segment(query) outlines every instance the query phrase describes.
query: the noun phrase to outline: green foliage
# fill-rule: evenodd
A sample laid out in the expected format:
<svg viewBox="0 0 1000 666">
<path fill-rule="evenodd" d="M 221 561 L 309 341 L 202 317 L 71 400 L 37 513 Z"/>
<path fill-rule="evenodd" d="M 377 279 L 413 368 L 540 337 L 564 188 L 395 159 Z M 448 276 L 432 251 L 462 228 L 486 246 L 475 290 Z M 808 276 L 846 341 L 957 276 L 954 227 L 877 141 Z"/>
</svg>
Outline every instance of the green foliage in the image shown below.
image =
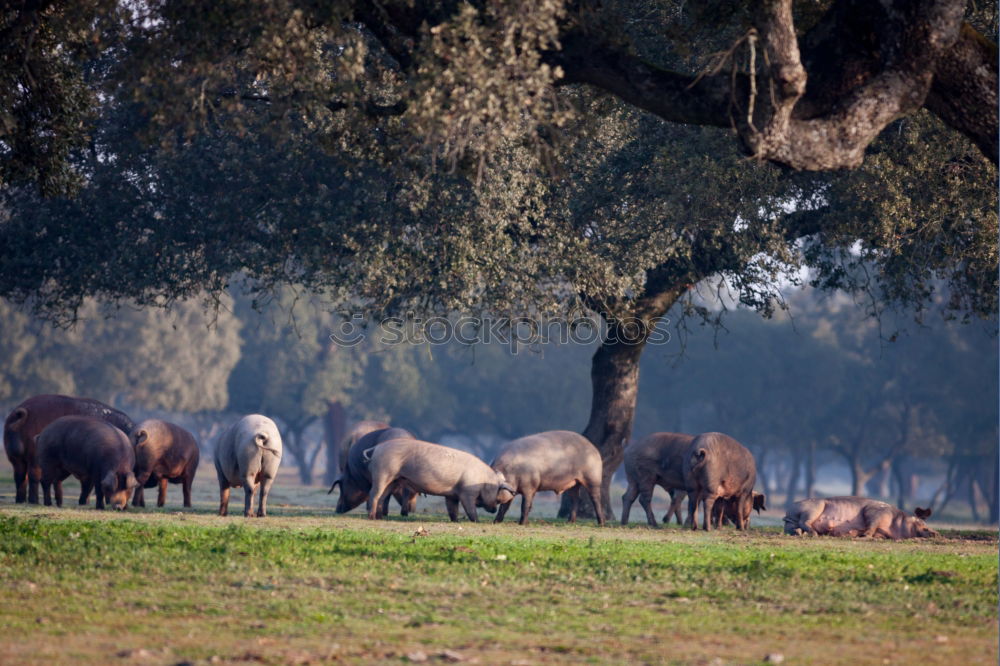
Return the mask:
<svg viewBox="0 0 1000 666">
<path fill-rule="evenodd" d="M 59 654 L 83 661 L 105 661 L 118 651 L 144 649 L 156 656 L 167 648 L 172 659 L 208 659 L 217 654 L 271 662 L 338 657 L 349 661 L 392 662 L 419 649 L 431 654 L 447 649 L 491 663 L 528 658 L 562 663 L 702 660 L 715 656 L 743 663 L 777 651 L 794 660 L 831 662 L 832 646 L 843 663 L 882 657 L 942 664 L 991 658 L 996 653 L 996 535 L 976 534 L 985 540 L 898 543 L 781 537 L 774 530 L 754 529 L 750 536 L 558 525 L 461 527 L 423 518 L 424 536 L 414 536 L 412 520 L 373 525 L 355 518 L 277 517 L 253 523 L 198 514 L 106 518 L 93 512 L 53 520 L 7 509 L 0 521 L 0 619 L 20 636 L 17 645 L 33 656 L 45 655 L 54 643 Z M 677 638 L 664 647 L 663 631 Z"/>
</svg>

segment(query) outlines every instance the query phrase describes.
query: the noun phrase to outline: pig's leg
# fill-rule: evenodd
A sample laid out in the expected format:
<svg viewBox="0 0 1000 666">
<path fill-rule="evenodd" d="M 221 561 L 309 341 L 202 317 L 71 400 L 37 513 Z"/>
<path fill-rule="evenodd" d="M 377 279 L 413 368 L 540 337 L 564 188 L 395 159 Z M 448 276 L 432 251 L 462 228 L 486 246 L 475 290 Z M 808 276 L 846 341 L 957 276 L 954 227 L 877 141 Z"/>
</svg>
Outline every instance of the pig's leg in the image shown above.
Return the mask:
<svg viewBox="0 0 1000 666">
<path fill-rule="evenodd" d="M 406 488 L 403 493 L 403 502 L 400 515 L 407 516 L 411 513 L 415 513 L 417 499 L 419 494 L 411 488 Z"/>
<path fill-rule="evenodd" d="M 219 516 L 227 516 L 228 512 L 228 505 L 230 497 L 230 488 L 227 482 L 220 482 L 220 503 Z"/>
<path fill-rule="evenodd" d="M 39 487 L 41 475 L 40 467 L 36 466 L 29 466 L 27 471 L 28 477 L 28 502 L 32 504 L 39 504 Z"/>
<path fill-rule="evenodd" d="M 93 483 L 88 479 L 81 482 L 81 491 L 78 502 L 79 505 L 87 505 L 89 500 L 89 495 L 93 487 Z"/>
<path fill-rule="evenodd" d="M 95 482 L 96 509 L 100 510 L 104 510 L 105 506 L 105 496 L 103 487 L 100 481 Z"/>
<path fill-rule="evenodd" d="M 749 520 L 746 517 L 750 515 L 752 499 L 751 495 L 744 494 L 740 496 L 737 505 L 737 528 L 742 531 L 746 531 L 748 528 L 748 524 Z"/>
<path fill-rule="evenodd" d="M 671 515 L 674 516 L 678 525 L 682 525 L 683 521 L 681 507 L 683 501 L 687 494 L 685 490 L 676 488 L 670 490 L 669 494 L 671 498 L 671 503 L 669 508 L 663 519 L 663 523 L 668 523 Z"/>
<path fill-rule="evenodd" d="M 63 503 L 63 497 L 62 480 L 57 478 L 54 483 L 54 492 L 56 504 L 58 507 L 62 507 Z"/>
<path fill-rule="evenodd" d="M 639 494 L 637 483 L 630 478 L 627 490 L 622 497 L 622 508 L 621 525 L 628 525 L 630 510 L 631 506 L 637 498 Z M 655 523 L 655 518 L 652 522 Z"/>
<path fill-rule="evenodd" d="M 143 488 L 143 484 L 139 484 L 136 489 L 133 496 L 132 505 L 139 507 L 145 507 Z"/>
<path fill-rule="evenodd" d="M 688 492 L 688 517 L 686 523 L 693 530 L 697 530 L 697 522 L 695 516 L 699 502 L 702 500 L 701 491 L 696 489 L 696 490 Z"/>
<path fill-rule="evenodd" d="M 189 509 L 192 505 L 191 496 L 192 483 L 193 483 L 194 470 L 186 471 L 183 477 L 182 482 L 183 506 Z"/>
<path fill-rule="evenodd" d="M 459 502 L 457 498 L 450 496 L 445 497 L 446 506 L 449 517 L 452 522 L 458 522 L 459 519 L 458 514 L 458 508 Z"/>
<path fill-rule="evenodd" d="M 605 519 L 602 504 L 602 496 L 601 483 L 590 480 L 584 487 L 593 503 L 596 519 L 598 526 L 605 526 Z"/>
<path fill-rule="evenodd" d="M 658 528 L 658 524 L 652 509 L 652 496 L 655 486 L 647 485 L 638 490 L 638 497 L 640 504 L 644 510 L 647 518 L 647 525 L 653 528 Z M 668 517 L 663 518 L 666 521 Z"/>
<path fill-rule="evenodd" d="M 14 470 L 14 478 L 16 486 L 16 503 L 25 503 L 27 499 L 27 465 L 20 461 L 13 464 Z"/>
<path fill-rule="evenodd" d="M 260 484 L 260 493 L 257 517 L 261 518 L 266 517 L 266 512 L 267 500 L 274 478 L 272 477 L 264 477 Z"/>
<path fill-rule="evenodd" d="M 466 492 L 460 495 L 459 499 L 466 514 L 471 522 L 478 522 L 478 518 L 475 503 L 475 497 Z"/>
<path fill-rule="evenodd" d="M 42 477 L 41 484 L 44 497 L 44 506 L 52 506 L 51 491 L 51 480 L 46 477 Z"/>
<path fill-rule="evenodd" d="M 164 507 L 167 494 L 167 488 L 168 480 L 166 477 L 162 477 L 159 481 L 157 504 L 157 507 Z"/>
<path fill-rule="evenodd" d="M 513 501 L 505 503 L 499 505 L 496 517 L 494 518 L 494 524 L 503 522 L 506 514 L 513 502 Z M 523 508 L 523 498 L 522 500 L 522 510 Z"/>
<path fill-rule="evenodd" d="M 532 507 L 534 496 L 536 492 L 534 488 L 524 488 L 522 492 L 521 515 L 519 522 L 520 525 L 526 525 L 528 516 Z"/>
<path fill-rule="evenodd" d="M 569 493 L 571 500 L 571 508 L 568 520 L 569 523 L 575 523 L 579 505 L 579 495 L 580 485 L 578 484 L 567 491 Z"/>
<path fill-rule="evenodd" d="M 389 514 L 389 507 L 391 498 L 399 491 L 399 485 L 398 481 L 390 485 L 387 492 L 383 493 L 381 502 L 378 511 L 378 516 L 381 518 L 386 518 Z"/>
<path fill-rule="evenodd" d="M 709 495 L 704 499 L 703 510 L 703 529 L 709 532 L 712 528 L 713 511 L 718 498 L 716 495 Z"/>
<path fill-rule="evenodd" d="M 257 485 L 253 479 L 248 478 L 244 480 L 243 484 L 245 496 L 245 500 L 244 517 L 248 518 L 253 516 L 253 499 Z"/>
<path fill-rule="evenodd" d="M 369 519 L 373 520 L 380 519 L 384 517 L 381 510 L 385 498 L 389 495 L 391 488 L 391 484 L 387 483 L 385 478 L 372 478 L 373 483 L 369 495 Z"/>
</svg>

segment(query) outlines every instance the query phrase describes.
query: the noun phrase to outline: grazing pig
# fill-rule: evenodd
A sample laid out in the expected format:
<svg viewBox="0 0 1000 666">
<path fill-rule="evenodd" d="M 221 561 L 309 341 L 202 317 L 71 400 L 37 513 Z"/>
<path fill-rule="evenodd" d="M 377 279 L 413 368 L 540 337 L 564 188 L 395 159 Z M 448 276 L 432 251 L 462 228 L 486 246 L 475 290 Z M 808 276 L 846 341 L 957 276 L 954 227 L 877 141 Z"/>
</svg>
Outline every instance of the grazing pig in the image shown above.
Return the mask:
<svg viewBox="0 0 1000 666">
<path fill-rule="evenodd" d="M 3 436 L 6 454 L 13 467 L 16 487 L 16 503 L 38 503 L 38 486 L 41 476 L 41 469 L 36 459 L 35 440 L 45 427 L 61 416 L 74 415 L 89 416 L 103 420 L 122 430 L 126 434 L 131 431 L 133 424 L 130 418 L 124 413 L 96 400 L 51 394 L 40 394 L 27 399 L 14 408 L 5 420 Z"/>
<path fill-rule="evenodd" d="M 445 497 L 448 514 L 452 521 L 458 521 L 458 505 L 462 506 L 471 521 L 478 522 L 476 507 L 481 507 L 491 513 L 495 512 L 498 503 L 507 503 L 513 499 L 513 488 L 506 483 L 503 476 L 472 454 L 456 449 L 414 439 L 395 439 L 381 444 L 365 451 L 365 457 L 369 459 L 372 486 L 369 495 L 369 519 L 383 518 L 382 508 L 384 501 L 396 485 L 405 484 L 417 492 Z"/>
<path fill-rule="evenodd" d="M 720 527 L 724 524 L 737 524 L 737 511 L 740 504 L 735 498 L 719 499 L 713 509 L 712 520 L 716 527 Z M 751 511 L 756 510 L 758 514 L 763 510 L 767 510 L 765 505 L 766 497 L 764 494 L 757 491 L 752 491 L 752 504 L 748 504 L 744 503 L 743 507 L 745 512 L 743 518 L 746 525 L 749 526 Z"/>
<path fill-rule="evenodd" d="M 220 489 L 220 504 L 219 515 L 227 516 L 230 488 L 243 486 L 245 494 L 244 517 L 251 517 L 254 491 L 260 485 L 260 494 L 257 517 L 265 517 L 267 497 L 278 470 L 282 454 L 282 441 L 275 422 L 259 413 L 245 416 L 225 430 L 218 439 L 215 450 L 215 463 Z"/>
<path fill-rule="evenodd" d="M 841 496 L 823 499 L 808 499 L 797 501 L 784 518 L 784 532 L 790 535 L 814 535 L 880 537 L 895 539 L 939 536 L 938 532 L 926 526 L 924 520 L 932 514 L 931 509 L 915 508 L 915 516 L 911 516 L 899 509 L 881 501 L 853 496 Z"/>
<path fill-rule="evenodd" d="M 62 507 L 62 481 L 70 475 L 77 477 L 83 489 L 80 500 L 83 505 L 92 487 L 96 489 L 97 509 L 104 509 L 106 503 L 118 510 L 125 509 L 132 491 L 138 484 L 133 472 L 135 461 L 133 448 L 127 436 L 118 428 L 98 418 L 71 415 L 58 418 L 48 425 L 37 438 L 37 457 L 41 472 L 41 482 L 46 506 L 52 505 L 51 488 L 54 483 L 56 505 Z"/>
<path fill-rule="evenodd" d="M 157 507 L 164 507 L 168 482 L 182 484 L 183 507 L 191 507 L 191 487 L 201 457 L 196 440 L 190 432 L 175 424 L 156 419 L 147 419 L 136 426 L 130 434 L 130 439 L 135 449 L 136 460 L 134 473 L 139 484 L 133 498 L 133 506 L 145 506 L 143 487 L 158 487 Z"/>
<path fill-rule="evenodd" d="M 630 509 L 637 498 L 645 511 L 649 527 L 658 527 L 651 505 L 652 495 L 656 485 L 660 485 L 670 494 L 671 504 L 662 521 L 667 524 L 671 515 L 675 515 L 678 525 L 682 522 L 680 506 L 687 494 L 683 468 L 684 456 L 695 436 L 679 433 L 661 432 L 650 435 L 626 448 L 624 455 L 624 465 L 628 486 L 626 493 L 622 496 L 623 504 L 621 524 L 628 524 Z"/>
<path fill-rule="evenodd" d="M 349 452 L 360 439 L 366 435 L 374 431 L 384 430 L 390 428 L 390 424 L 380 421 L 368 420 L 364 420 L 356 423 L 345 435 L 341 442 L 339 449 L 339 464 L 342 475 L 346 470 L 349 463 Z"/>
<path fill-rule="evenodd" d="M 572 509 L 568 521 L 575 522 L 578 507 L 580 486 L 585 488 L 593 501 L 598 524 L 603 526 L 605 521 L 602 508 L 601 488 L 603 473 L 603 465 L 599 451 L 590 441 L 581 435 L 570 431 L 548 431 L 513 440 L 503 447 L 492 463 L 492 468 L 501 474 L 516 494 L 520 493 L 522 497 L 520 525 L 526 524 L 535 494 L 540 491 L 553 491 L 558 494 L 567 491 L 572 492 Z M 501 523 L 513 500 L 512 496 L 510 501 L 501 503 L 494 522 Z"/>
<path fill-rule="evenodd" d="M 692 529 L 697 529 L 695 514 L 699 503 L 703 508 L 703 529 L 712 530 L 713 507 L 718 499 L 733 499 L 737 504 L 735 515 L 737 528 L 745 531 L 753 500 L 752 493 L 756 478 L 755 462 L 751 452 L 730 436 L 715 432 L 699 434 L 690 444 L 684 458 L 684 472 L 689 496 L 688 517 Z"/>
<path fill-rule="evenodd" d="M 336 486 L 340 485 L 340 495 L 336 508 L 336 513 L 346 513 L 367 500 L 371 487 L 371 478 L 368 463 L 364 458 L 364 452 L 384 442 L 394 439 L 415 439 L 410 432 L 402 428 L 386 427 L 368 432 L 356 440 L 347 452 L 346 459 L 346 468 L 330 487 L 328 494 L 332 493 Z M 405 516 L 414 511 L 418 494 L 407 488 L 393 490 L 393 495 L 401 506 L 401 515 Z M 382 514 L 387 512 L 387 507 L 381 507 Z"/>
</svg>

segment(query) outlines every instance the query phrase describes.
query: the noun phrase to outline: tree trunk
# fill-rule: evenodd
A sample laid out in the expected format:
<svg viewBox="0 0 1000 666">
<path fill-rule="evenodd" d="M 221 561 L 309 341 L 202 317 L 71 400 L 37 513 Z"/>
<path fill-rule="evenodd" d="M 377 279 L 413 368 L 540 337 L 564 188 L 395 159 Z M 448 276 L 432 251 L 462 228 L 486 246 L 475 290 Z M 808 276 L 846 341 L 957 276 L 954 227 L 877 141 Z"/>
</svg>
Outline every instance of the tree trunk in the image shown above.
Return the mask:
<svg viewBox="0 0 1000 666">
<path fill-rule="evenodd" d="M 806 499 L 813 497 L 816 476 L 815 455 L 816 444 L 813 440 L 809 445 L 807 453 L 805 472 L 805 486 L 804 491 Z"/>
<path fill-rule="evenodd" d="M 342 469 L 341 462 L 343 453 L 340 449 L 342 441 L 346 433 L 346 414 L 341 401 L 327 400 L 327 410 L 323 418 L 324 436 L 326 455 L 326 469 L 324 475 L 324 484 L 330 486 L 340 474 Z"/>
<path fill-rule="evenodd" d="M 803 461 L 803 455 L 800 447 L 794 447 L 793 452 L 793 459 L 790 476 L 786 488 L 785 507 L 787 511 L 792 510 L 796 499 L 796 493 Z"/>
<path fill-rule="evenodd" d="M 892 466 L 892 475 L 897 487 L 897 495 L 896 504 L 899 509 L 905 511 L 908 495 L 908 485 L 906 475 L 904 472 L 902 463 L 898 463 Z"/>
<path fill-rule="evenodd" d="M 297 471 L 302 485 L 313 485 L 313 471 L 320 446 L 318 442 L 313 452 L 309 450 L 303 438 L 304 431 L 308 424 L 297 427 L 289 426 L 283 436 L 283 445 L 294 457 Z"/>
<path fill-rule="evenodd" d="M 625 447 L 630 439 L 637 397 L 639 374 L 639 359 L 645 343 L 632 344 L 614 339 L 613 331 L 609 331 L 609 339 L 604 342 L 593 357 L 591 374 L 592 390 L 592 405 L 589 421 L 582 434 L 593 443 L 601 453 L 603 464 L 602 503 L 605 519 L 609 520 L 613 517 L 610 500 L 610 484 L 613 475 L 622 461 Z M 581 493 L 578 515 L 582 517 L 594 517 L 593 507 L 585 493 Z M 559 512 L 559 517 L 569 517 L 571 502 L 569 495 L 564 493 Z"/>
<path fill-rule="evenodd" d="M 603 463 L 602 505 L 606 520 L 613 519 L 610 498 L 610 488 L 612 477 L 623 460 L 624 450 L 631 436 L 638 391 L 640 356 L 659 320 L 679 298 L 684 289 L 677 286 L 675 278 L 649 271 L 644 295 L 636 300 L 630 316 L 625 321 L 610 316 L 605 312 L 599 312 L 606 320 L 608 327 L 606 338 L 594 354 L 591 371 L 592 403 L 588 423 L 583 433 L 600 451 Z M 593 506 L 585 492 L 581 492 L 578 515 L 594 517 Z M 568 517 L 571 509 L 571 498 L 564 494 L 559 511 L 559 517 Z"/>
</svg>

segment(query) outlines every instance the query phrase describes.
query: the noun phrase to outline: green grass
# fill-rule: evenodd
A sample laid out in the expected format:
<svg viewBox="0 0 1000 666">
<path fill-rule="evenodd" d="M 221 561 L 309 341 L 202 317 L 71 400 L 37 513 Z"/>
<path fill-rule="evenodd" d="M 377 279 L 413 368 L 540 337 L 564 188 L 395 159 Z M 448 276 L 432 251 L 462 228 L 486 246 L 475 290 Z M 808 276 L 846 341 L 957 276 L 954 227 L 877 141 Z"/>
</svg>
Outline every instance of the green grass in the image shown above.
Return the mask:
<svg viewBox="0 0 1000 666">
<path fill-rule="evenodd" d="M 783 653 L 787 663 L 986 663 L 997 663 L 997 533 L 967 532 L 936 540 L 899 542 L 790 538 L 773 528 L 753 528 L 749 537 L 728 529 L 709 534 L 678 529 L 606 528 L 541 520 L 528 526 L 444 522 L 439 515 L 372 523 L 356 515 L 332 517 L 327 508 L 277 507 L 268 519 L 219 518 L 206 511 L 149 510 L 122 515 L 85 509 L 11 506 L 0 508 L 0 663 L 148 663 L 211 662 L 320 663 L 335 659 L 348 663 L 405 663 L 408 655 L 423 651 L 433 663 L 445 649 L 482 663 L 753 663 L 770 653 Z"/>
</svg>

